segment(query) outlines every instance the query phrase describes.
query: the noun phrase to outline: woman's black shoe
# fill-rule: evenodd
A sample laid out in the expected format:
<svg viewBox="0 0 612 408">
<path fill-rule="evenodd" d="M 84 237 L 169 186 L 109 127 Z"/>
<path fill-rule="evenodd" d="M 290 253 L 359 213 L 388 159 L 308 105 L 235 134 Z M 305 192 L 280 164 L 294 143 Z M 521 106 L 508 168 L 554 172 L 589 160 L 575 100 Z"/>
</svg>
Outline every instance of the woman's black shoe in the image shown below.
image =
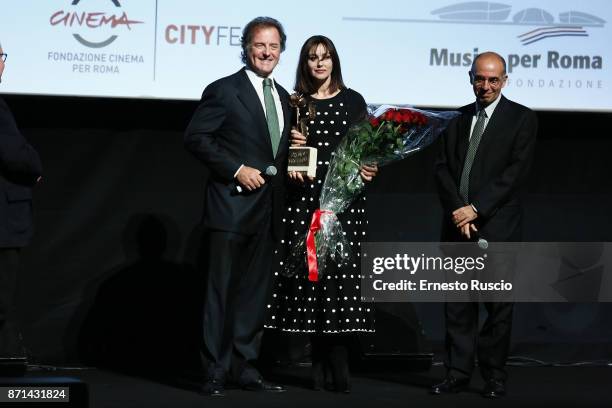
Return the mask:
<svg viewBox="0 0 612 408">
<path fill-rule="evenodd" d="M 324 366 L 323 361 L 313 361 L 312 364 L 311 373 L 312 389 L 316 391 L 322 390 L 325 386 L 325 379 Z"/>
<path fill-rule="evenodd" d="M 329 360 L 333 377 L 334 389 L 337 392 L 350 393 L 350 377 L 348 363 L 348 349 L 344 346 L 333 346 L 329 355 Z"/>
</svg>

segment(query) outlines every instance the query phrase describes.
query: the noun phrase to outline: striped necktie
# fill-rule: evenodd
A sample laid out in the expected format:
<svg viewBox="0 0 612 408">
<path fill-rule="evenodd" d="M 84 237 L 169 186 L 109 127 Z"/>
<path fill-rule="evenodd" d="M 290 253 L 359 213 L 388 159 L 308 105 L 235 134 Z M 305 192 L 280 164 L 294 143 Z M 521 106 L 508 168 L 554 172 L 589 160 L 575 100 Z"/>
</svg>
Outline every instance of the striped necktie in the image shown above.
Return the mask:
<svg viewBox="0 0 612 408">
<path fill-rule="evenodd" d="M 465 203 L 469 203 L 469 179 L 471 170 L 478 147 L 485 129 L 485 125 L 487 116 L 485 110 L 481 109 L 478 113 L 477 120 L 472 133 L 469 143 L 469 145 L 465 159 L 460 181 L 459 192 Z"/>
</svg>

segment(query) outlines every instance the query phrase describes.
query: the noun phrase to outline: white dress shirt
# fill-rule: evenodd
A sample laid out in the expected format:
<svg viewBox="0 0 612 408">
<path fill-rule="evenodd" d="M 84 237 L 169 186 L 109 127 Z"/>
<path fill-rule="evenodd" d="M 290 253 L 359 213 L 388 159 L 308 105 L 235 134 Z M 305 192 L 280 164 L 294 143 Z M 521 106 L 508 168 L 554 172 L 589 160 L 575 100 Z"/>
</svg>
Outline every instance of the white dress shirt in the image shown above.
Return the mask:
<svg viewBox="0 0 612 408">
<path fill-rule="evenodd" d="M 484 108 L 486 115 L 485 122 L 483 130 L 487 127 L 489 121 L 493 114 L 495 109 L 499 102 L 501 97 L 501 92 L 496 99 L 496 100 Z M 470 135 L 470 140 L 477 120 L 477 116 L 480 109 L 477 102 L 475 102 L 475 112 L 472 118 L 471 124 Z"/>
<path fill-rule="evenodd" d="M 253 85 L 256 91 L 265 114 L 267 114 L 264 97 L 263 88 L 263 80 L 266 78 L 258 76 L 255 72 L 246 67 L 246 72 L 249 79 Z M 284 128 L 284 118 L 282 106 L 280 98 L 276 88 L 276 83 L 275 83 L 273 75 L 266 77 L 272 79 L 272 94 L 275 104 L 278 118 L 279 128 L 279 132 L 281 135 Z"/>
<path fill-rule="evenodd" d="M 245 71 L 255 90 L 258 96 L 264 112 L 267 115 L 263 90 L 263 81 L 265 78 L 259 76 L 253 71 L 247 67 Z M 276 84 L 272 75 L 268 76 L 272 81 L 272 85 L 271 89 L 274 102 L 275 103 L 279 126 L 279 132 L 281 136 L 284 128 L 284 116 L 282 104 L 276 88 Z M 237 170 L 234 175 L 235 178 L 244 165 L 243 163 Z"/>
</svg>

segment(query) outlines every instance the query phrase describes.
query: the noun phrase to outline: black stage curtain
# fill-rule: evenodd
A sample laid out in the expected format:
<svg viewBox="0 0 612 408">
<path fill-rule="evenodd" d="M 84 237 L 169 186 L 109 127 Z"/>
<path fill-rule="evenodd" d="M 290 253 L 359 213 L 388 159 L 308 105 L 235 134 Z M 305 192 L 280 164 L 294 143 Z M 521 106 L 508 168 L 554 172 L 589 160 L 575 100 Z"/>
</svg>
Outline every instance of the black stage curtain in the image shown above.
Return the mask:
<svg viewBox="0 0 612 408">
<path fill-rule="evenodd" d="M 196 360 L 203 277 L 197 266 L 205 169 L 183 150 L 182 135 L 197 102 L 42 97 L 7 95 L 7 99 L 24 134 L 39 151 L 44 163 L 44 180 L 35 192 L 36 234 L 33 243 L 25 252 L 19 287 L 19 311 L 26 344 L 35 361 L 47 363 L 109 363 L 120 360 L 129 365 L 192 365 Z M 612 241 L 612 190 L 611 129 L 612 114 L 539 112 L 540 129 L 537 155 L 526 198 L 525 241 Z M 560 362 L 610 358 L 612 349 L 612 304 L 521 304 L 515 308 L 513 354 Z M 441 217 L 432 171 L 435 145 L 419 155 L 383 169 L 369 191 L 370 241 L 437 241 Z M 394 313 L 420 319 L 408 326 L 422 328 L 428 341 L 439 345 L 443 340 L 443 312 L 440 304 L 393 304 Z"/>
</svg>

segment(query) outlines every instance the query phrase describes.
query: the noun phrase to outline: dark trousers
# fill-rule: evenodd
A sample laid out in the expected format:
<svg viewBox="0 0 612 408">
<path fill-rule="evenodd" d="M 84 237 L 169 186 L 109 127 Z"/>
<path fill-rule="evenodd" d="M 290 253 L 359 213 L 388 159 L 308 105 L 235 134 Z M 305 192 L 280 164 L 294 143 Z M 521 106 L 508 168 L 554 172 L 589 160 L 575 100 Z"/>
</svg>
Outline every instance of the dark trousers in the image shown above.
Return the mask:
<svg viewBox="0 0 612 408">
<path fill-rule="evenodd" d="M 14 306 L 18 272 L 19 266 L 19 248 L 0 248 L 0 357 L 25 357 L 25 352 L 21 343 L 21 339 L 14 314 L 15 314 Z"/>
<path fill-rule="evenodd" d="M 509 351 L 512 321 L 513 303 L 491 302 L 483 302 L 488 314 L 480 333 L 478 329 L 479 323 L 479 303 L 449 303 L 445 304 L 446 330 L 446 345 L 447 359 L 445 363 L 449 374 L 457 378 L 469 378 L 473 372 L 475 355 L 477 357 L 480 370 L 484 380 L 493 379 L 504 382 L 507 377 L 505 366 Z"/>
<path fill-rule="evenodd" d="M 263 233 L 248 235 L 219 231 L 207 231 L 205 244 L 207 248 L 207 283 L 203 326 L 204 354 L 209 362 L 209 377 L 224 379 L 227 373 L 231 373 L 236 381 L 246 383 L 257 380 L 260 376 L 258 371 L 248 363 L 258 358 L 265 316 L 265 305 L 271 290 L 272 278 L 271 262 L 273 249 L 269 228 L 265 228 Z"/>
</svg>

